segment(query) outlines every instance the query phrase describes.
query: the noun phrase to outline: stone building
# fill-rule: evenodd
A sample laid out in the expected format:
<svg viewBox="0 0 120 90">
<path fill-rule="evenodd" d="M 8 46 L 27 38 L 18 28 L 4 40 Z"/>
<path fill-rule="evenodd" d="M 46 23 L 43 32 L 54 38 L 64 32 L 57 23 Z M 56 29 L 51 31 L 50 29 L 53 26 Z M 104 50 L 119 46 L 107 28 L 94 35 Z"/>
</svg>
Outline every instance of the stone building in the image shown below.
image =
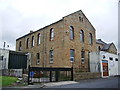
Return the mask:
<svg viewBox="0 0 120 90">
<path fill-rule="evenodd" d="M 113 54 L 117 54 L 117 49 L 115 45 L 113 44 L 115 43 L 107 43 L 101 40 L 102 39 L 97 39 L 96 41 L 97 51 L 103 51 L 108 52 Z"/>
<path fill-rule="evenodd" d="M 31 54 L 31 64 L 29 65 L 36 67 L 72 67 L 72 66 L 76 69 L 80 71 L 89 71 L 89 53 L 92 52 L 96 51 L 96 31 L 95 29 L 87 18 L 81 10 L 77 11 L 64 17 L 60 20 L 56 22 L 42 28 L 36 31 L 32 31 L 26 35 L 23 36 L 17 39 L 16 40 L 16 51 L 25 52 L 27 52 Z"/>
</svg>

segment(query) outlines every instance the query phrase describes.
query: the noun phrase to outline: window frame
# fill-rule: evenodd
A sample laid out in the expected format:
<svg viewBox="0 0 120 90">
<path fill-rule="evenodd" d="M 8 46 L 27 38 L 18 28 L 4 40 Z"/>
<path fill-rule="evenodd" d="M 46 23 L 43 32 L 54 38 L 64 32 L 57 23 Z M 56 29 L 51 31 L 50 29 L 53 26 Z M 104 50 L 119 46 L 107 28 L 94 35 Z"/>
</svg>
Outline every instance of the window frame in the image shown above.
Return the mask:
<svg viewBox="0 0 120 90">
<path fill-rule="evenodd" d="M 83 44 L 84 42 L 84 32 L 81 28 L 80 33 L 80 40 Z"/>
<path fill-rule="evenodd" d="M 75 50 L 74 49 L 70 49 L 70 62 L 74 62 L 75 60 Z"/>
<path fill-rule="evenodd" d="M 20 41 L 19 44 L 19 51 L 23 50 L 22 49 L 22 41 Z"/>
<path fill-rule="evenodd" d="M 35 37 L 33 35 L 32 37 L 32 41 L 31 46 L 34 47 L 35 45 L 35 39 L 34 41 Z"/>
<path fill-rule="evenodd" d="M 26 49 L 30 48 L 29 47 L 29 38 L 27 38 L 26 41 Z"/>
<path fill-rule="evenodd" d="M 113 57 L 109 57 L 109 60 L 113 61 Z"/>
<path fill-rule="evenodd" d="M 79 21 L 83 23 L 84 21 L 84 20 L 83 16 L 79 16 Z"/>
<path fill-rule="evenodd" d="M 83 49 L 81 52 L 81 63 L 84 64 L 85 62 L 85 51 Z"/>
<path fill-rule="evenodd" d="M 118 58 L 115 58 L 115 61 L 118 61 Z"/>
<path fill-rule="evenodd" d="M 70 33 L 70 40 L 74 40 L 74 27 L 72 26 L 69 27 Z"/>
<path fill-rule="evenodd" d="M 40 45 L 41 43 L 41 33 L 38 33 L 37 38 L 37 45 Z"/>
<path fill-rule="evenodd" d="M 40 53 L 37 53 L 36 55 L 37 59 L 36 63 L 37 62 L 36 64 L 40 64 Z"/>
<path fill-rule="evenodd" d="M 54 52 L 55 51 L 51 50 L 49 52 L 49 60 L 50 64 L 52 64 L 54 60 Z"/>
<path fill-rule="evenodd" d="M 54 40 L 54 28 L 51 28 L 50 31 L 50 41 Z"/>
<path fill-rule="evenodd" d="M 92 45 L 93 43 L 93 38 L 92 33 L 89 33 L 89 44 Z"/>
</svg>

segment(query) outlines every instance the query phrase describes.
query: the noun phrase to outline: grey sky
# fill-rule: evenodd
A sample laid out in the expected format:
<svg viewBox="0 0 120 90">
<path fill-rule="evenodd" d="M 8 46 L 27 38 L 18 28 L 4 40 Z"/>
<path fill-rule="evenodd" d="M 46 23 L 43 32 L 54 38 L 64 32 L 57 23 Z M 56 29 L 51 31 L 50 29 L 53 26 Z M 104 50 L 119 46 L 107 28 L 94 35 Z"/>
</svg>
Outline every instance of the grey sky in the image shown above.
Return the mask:
<svg viewBox="0 0 120 90">
<path fill-rule="evenodd" d="M 96 37 L 102 39 L 108 43 L 110 42 L 114 42 L 117 47 L 118 45 L 117 46 L 118 40 L 118 1 L 120 0 L 0 0 L 0 29 L 2 33 L 0 33 L 0 48 L 4 47 L 3 46 L 3 43 L 5 40 L 6 44 L 6 45 L 10 45 L 10 49 L 15 50 L 16 38 L 20 37 L 26 34 L 31 30 L 35 31 L 58 20 L 67 15 L 71 13 L 75 12 L 79 10 L 82 10 L 83 12 L 87 17 L 95 28 L 96 30 Z"/>
</svg>

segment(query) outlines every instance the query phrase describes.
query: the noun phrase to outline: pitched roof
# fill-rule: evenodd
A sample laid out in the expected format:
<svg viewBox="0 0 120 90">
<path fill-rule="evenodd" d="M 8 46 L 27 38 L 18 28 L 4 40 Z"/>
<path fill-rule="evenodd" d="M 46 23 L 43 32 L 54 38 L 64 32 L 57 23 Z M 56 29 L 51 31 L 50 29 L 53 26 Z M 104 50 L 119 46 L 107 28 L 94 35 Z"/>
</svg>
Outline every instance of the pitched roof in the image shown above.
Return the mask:
<svg viewBox="0 0 120 90">
<path fill-rule="evenodd" d="M 102 49 L 103 51 L 108 50 L 112 43 L 108 44 L 105 44 Z"/>
<path fill-rule="evenodd" d="M 108 50 L 113 43 L 109 43 L 109 44 L 106 43 L 100 39 L 97 39 L 96 42 L 98 44 L 102 44 L 103 46 L 104 47 L 100 49 L 104 51 Z"/>
<path fill-rule="evenodd" d="M 108 43 L 106 43 L 100 39 L 97 39 L 96 42 L 98 44 L 106 45 Z"/>
</svg>

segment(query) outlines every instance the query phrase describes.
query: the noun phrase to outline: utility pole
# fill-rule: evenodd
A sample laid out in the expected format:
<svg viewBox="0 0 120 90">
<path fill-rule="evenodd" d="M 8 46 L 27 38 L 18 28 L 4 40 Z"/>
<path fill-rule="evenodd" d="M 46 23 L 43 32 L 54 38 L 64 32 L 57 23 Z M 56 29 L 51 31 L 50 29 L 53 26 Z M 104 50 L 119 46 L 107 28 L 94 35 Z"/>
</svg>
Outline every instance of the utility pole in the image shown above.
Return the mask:
<svg viewBox="0 0 120 90">
<path fill-rule="evenodd" d="M 5 48 L 5 46 L 6 42 L 4 42 L 3 47 L 4 50 Z"/>
</svg>

